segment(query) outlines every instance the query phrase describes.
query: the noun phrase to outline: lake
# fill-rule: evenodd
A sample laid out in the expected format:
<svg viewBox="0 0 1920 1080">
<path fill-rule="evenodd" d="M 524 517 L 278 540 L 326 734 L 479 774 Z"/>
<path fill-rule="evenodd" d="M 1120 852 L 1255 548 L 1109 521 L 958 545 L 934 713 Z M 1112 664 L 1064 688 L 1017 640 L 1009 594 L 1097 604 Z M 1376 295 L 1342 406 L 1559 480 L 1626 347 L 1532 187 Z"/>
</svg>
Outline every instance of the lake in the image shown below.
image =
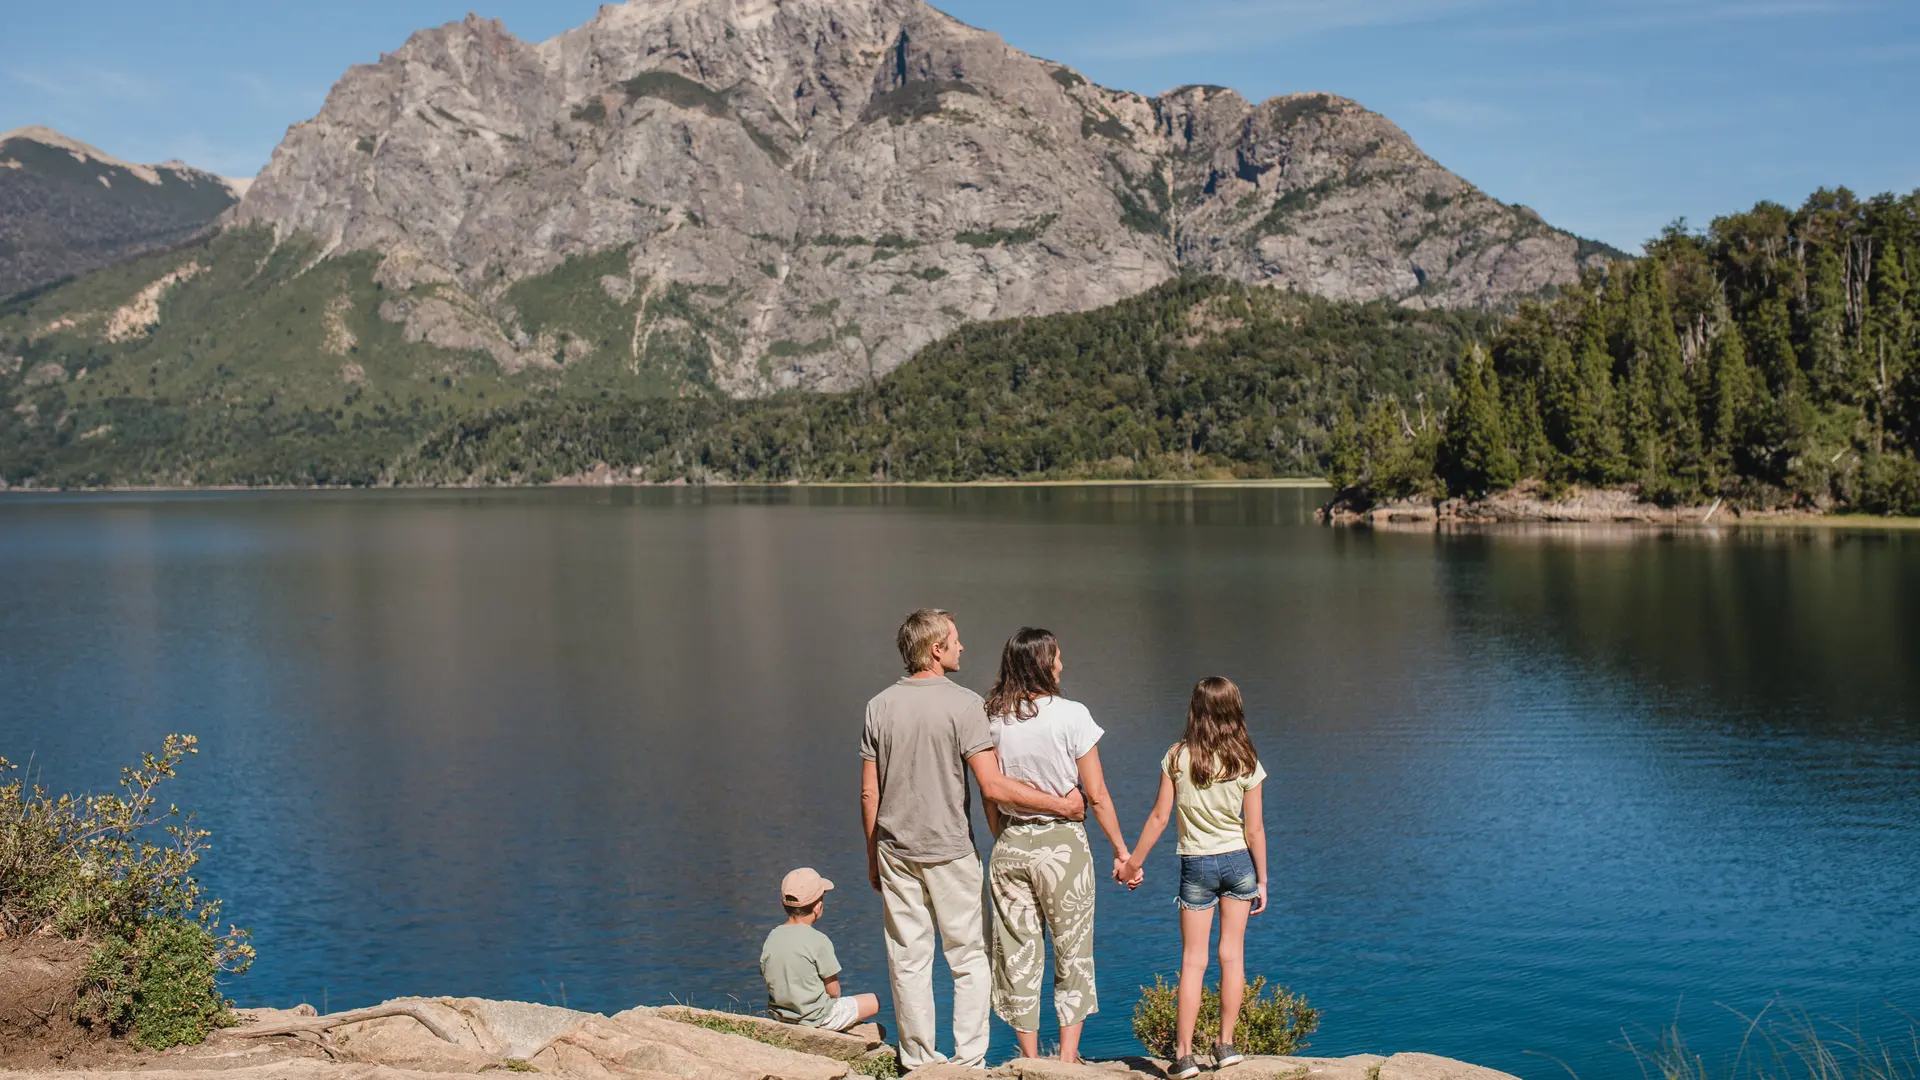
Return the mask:
<svg viewBox="0 0 1920 1080">
<path fill-rule="evenodd" d="M 1711 1063 L 1738 1044 L 1739 1020 L 1781 995 L 1815 1015 L 1899 1036 L 1920 988 L 1920 533 L 1758 529 L 1673 533 L 1627 527 L 1440 534 L 1328 530 L 1312 523 L 1317 490 L 1124 487 L 664 490 L 0 496 L 0 751 L 58 788 L 101 787 L 169 731 L 197 733 L 203 746 L 170 795 L 216 834 L 203 878 L 255 937 L 261 959 L 228 990 L 242 1004 L 357 1006 L 408 993 L 520 998 L 611 1012 L 640 1002 L 759 1008 L 756 958 L 786 869 L 811 863 L 839 882 L 825 917 L 853 990 L 887 990 L 877 897 L 864 886 L 856 748 L 864 701 L 899 674 L 891 637 L 902 614 L 920 604 L 954 608 L 969 650 L 960 682 L 987 689 L 1003 639 L 1028 623 L 1061 635 L 1068 691 L 1107 728 L 1102 754 L 1127 834 L 1137 833 L 1194 680 L 1221 673 L 1241 683 L 1266 767 L 1273 906 L 1249 931 L 1249 965 L 1325 1008 L 1315 1054 L 1428 1050 L 1539 1079 L 1639 1076 L 1622 1042 L 1676 1021 Z M 1103 1010 L 1089 1022 L 1088 1053 L 1133 1053 L 1129 1016 L 1139 985 L 1178 967 L 1172 841 L 1162 841 L 1139 893 L 1102 889 L 1096 941 Z M 1011 1055 L 1010 1033 L 996 1023 L 996 1058 Z"/>
</svg>

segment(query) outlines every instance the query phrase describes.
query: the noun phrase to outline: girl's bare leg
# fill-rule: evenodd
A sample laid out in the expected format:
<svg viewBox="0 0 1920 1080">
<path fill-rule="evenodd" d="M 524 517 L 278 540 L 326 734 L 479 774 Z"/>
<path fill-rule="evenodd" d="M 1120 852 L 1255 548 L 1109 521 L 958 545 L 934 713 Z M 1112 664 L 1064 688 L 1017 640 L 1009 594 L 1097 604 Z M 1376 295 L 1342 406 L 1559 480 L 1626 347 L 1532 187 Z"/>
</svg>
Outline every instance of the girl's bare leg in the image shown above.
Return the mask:
<svg viewBox="0 0 1920 1080">
<path fill-rule="evenodd" d="M 1212 909 L 1196 911 L 1181 908 L 1180 916 L 1183 952 L 1180 978 L 1177 995 L 1176 1060 L 1192 1054 L 1194 1035 L 1203 992 L 1205 974 L 1210 961 L 1209 948 L 1214 913 Z"/>
<path fill-rule="evenodd" d="M 1245 989 L 1244 956 L 1244 938 L 1252 906 L 1251 902 L 1223 898 L 1220 903 L 1221 929 L 1218 950 L 1221 972 L 1221 1023 L 1220 1042 L 1232 1044 Z"/>
</svg>

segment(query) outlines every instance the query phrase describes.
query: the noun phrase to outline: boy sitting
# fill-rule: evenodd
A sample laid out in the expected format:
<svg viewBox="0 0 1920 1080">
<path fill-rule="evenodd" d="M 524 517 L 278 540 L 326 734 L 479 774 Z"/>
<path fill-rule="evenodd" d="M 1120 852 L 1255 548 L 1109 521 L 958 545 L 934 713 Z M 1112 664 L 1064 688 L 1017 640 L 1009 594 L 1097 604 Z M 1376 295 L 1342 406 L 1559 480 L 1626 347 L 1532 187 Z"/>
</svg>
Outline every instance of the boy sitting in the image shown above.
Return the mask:
<svg viewBox="0 0 1920 1080">
<path fill-rule="evenodd" d="M 841 1032 L 877 1015 L 880 1007 L 876 994 L 841 995 L 838 975 L 841 970 L 831 941 L 813 925 L 822 917 L 825 893 L 835 886 L 809 867 L 791 871 L 782 881 L 782 900 L 788 918 L 767 935 L 759 963 L 767 986 L 770 1017 L 783 1022 Z"/>
</svg>

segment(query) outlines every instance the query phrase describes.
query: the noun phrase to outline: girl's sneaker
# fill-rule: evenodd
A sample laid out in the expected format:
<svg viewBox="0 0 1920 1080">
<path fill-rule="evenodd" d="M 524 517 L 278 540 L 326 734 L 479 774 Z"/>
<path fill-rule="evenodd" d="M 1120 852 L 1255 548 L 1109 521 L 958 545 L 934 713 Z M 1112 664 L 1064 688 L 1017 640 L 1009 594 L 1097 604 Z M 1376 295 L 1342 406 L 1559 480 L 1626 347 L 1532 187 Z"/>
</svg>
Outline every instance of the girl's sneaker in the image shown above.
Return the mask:
<svg viewBox="0 0 1920 1080">
<path fill-rule="evenodd" d="M 1170 1069 L 1168 1075 L 1171 1080 L 1192 1080 L 1199 1075 L 1201 1070 L 1195 1058 L 1190 1054 L 1179 1059 Z"/>
<path fill-rule="evenodd" d="M 1241 1063 L 1245 1060 L 1244 1055 L 1238 1052 L 1232 1044 L 1218 1043 L 1214 1046 L 1215 1069 L 1225 1069 Z"/>
</svg>

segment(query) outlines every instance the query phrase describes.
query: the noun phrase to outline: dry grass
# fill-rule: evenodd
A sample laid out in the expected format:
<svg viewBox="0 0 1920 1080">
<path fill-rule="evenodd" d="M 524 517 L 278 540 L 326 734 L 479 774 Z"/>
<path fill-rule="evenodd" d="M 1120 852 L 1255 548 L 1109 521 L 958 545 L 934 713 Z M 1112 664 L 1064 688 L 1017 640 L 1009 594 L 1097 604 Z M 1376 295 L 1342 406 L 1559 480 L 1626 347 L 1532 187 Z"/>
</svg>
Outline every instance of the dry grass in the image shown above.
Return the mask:
<svg viewBox="0 0 1920 1080">
<path fill-rule="evenodd" d="M 1676 1023 L 1642 1039 L 1626 1036 L 1621 1044 L 1636 1057 L 1645 1080 L 1920 1080 L 1920 1023 L 1902 1010 L 1893 1010 L 1906 1025 L 1906 1035 L 1890 1040 L 1869 1036 L 1863 1027 L 1816 1017 L 1802 1009 L 1777 999 L 1751 1017 L 1730 1009 L 1747 1027 L 1736 1053 L 1716 1066 L 1690 1048 Z"/>
</svg>

